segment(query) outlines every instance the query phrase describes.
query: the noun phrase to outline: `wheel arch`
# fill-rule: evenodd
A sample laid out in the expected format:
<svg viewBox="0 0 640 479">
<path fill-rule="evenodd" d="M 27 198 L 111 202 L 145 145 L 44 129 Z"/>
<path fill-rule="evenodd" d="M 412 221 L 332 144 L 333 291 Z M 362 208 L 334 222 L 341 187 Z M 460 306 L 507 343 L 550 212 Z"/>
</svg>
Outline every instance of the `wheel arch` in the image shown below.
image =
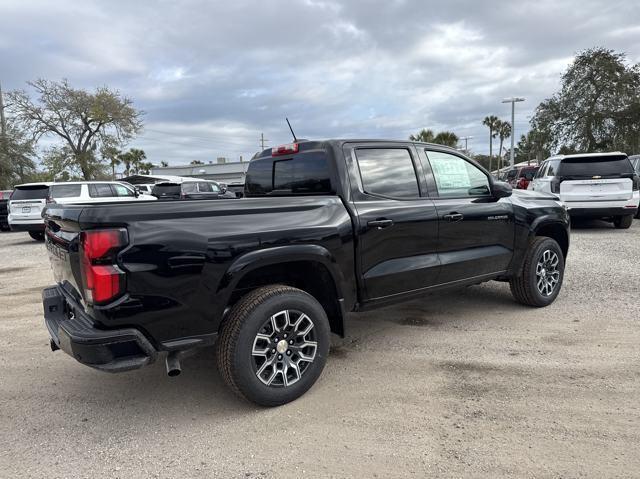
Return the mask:
<svg viewBox="0 0 640 479">
<path fill-rule="evenodd" d="M 285 284 L 302 290 L 313 296 L 324 308 L 329 320 L 331 331 L 343 337 L 345 333 L 344 321 L 346 316 L 344 304 L 345 280 L 332 254 L 325 247 L 318 245 L 292 245 L 253 251 L 239 257 L 230 265 L 218 287 L 217 294 L 222 295 L 226 309 L 236 303 L 240 298 L 253 289 L 270 284 Z"/>
<path fill-rule="evenodd" d="M 559 245 L 562 251 L 565 262 L 568 253 L 570 237 L 568 229 L 564 223 L 556 220 L 545 220 L 543 219 L 532 226 L 530 237 L 542 236 L 554 239 Z"/>
</svg>

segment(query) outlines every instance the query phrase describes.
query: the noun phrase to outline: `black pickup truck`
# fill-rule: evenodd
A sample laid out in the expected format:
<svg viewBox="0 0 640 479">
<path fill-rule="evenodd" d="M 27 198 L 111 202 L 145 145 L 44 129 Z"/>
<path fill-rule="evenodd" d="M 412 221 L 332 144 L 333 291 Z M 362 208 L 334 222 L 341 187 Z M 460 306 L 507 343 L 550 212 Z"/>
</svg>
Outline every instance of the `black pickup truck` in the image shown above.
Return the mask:
<svg viewBox="0 0 640 479">
<path fill-rule="evenodd" d="M 489 280 L 509 281 L 514 298 L 525 305 L 543 307 L 554 301 L 561 287 L 569 240 L 569 216 L 555 196 L 525 191 L 512 191 L 508 185 L 495 181 L 484 169 L 455 150 L 435 145 L 400 141 L 334 140 L 298 142 L 263 151 L 249 163 L 244 199 L 233 200 L 50 206 L 45 210 L 46 243 L 57 284 L 43 291 L 44 314 L 53 350 L 61 348 L 82 363 L 109 372 L 135 369 L 164 356 L 169 375 L 179 374 L 183 356 L 197 348 L 215 346 L 220 373 L 235 393 L 258 404 L 273 406 L 293 400 L 308 390 L 321 374 L 329 351 L 330 332 L 344 336 L 347 314 Z"/>
</svg>

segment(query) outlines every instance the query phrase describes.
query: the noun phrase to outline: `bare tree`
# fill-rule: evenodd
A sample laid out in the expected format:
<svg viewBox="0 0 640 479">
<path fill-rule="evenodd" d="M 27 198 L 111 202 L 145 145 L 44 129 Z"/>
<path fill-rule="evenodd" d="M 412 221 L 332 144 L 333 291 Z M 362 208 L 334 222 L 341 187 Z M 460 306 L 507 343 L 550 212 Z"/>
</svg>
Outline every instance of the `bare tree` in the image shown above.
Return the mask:
<svg viewBox="0 0 640 479">
<path fill-rule="evenodd" d="M 63 140 L 73 155 L 73 159 L 85 179 L 91 179 L 99 173 L 104 166 L 95 153 L 103 146 L 122 145 L 135 136 L 142 128 L 142 112 L 134 108 L 132 100 L 106 87 L 99 87 L 93 92 L 71 87 L 66 79 L 58 82 L 41 79 L 28 83 L 39 97 L 34 101 L 25 90 L 18 90 L 8 93 L 7 110 L 11 113 L 14 120 L 30 132 L 36 141 L 43 136 L 56 136 Z"/>
</svg>

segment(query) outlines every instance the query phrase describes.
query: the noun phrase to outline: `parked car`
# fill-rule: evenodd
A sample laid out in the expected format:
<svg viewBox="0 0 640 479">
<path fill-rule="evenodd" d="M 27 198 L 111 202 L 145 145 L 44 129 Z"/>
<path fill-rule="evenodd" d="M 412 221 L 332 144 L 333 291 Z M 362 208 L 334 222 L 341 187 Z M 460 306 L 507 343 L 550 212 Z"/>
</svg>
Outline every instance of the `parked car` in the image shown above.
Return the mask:
<svg viewBox="0 0 640 479">
<path fill-rule="evenodd" d="M 218 184 L 215 181 L 194 179 L 193 180 L 175 181 L 164 181 L 155 184 L 152 190 L 152 194 L 160 200 L 173 200 L 196 199 L 219 199 L 224 198 L 224 194 Z"/>
<path fill-rule="evenodd" d="M 145 194 L 151 195 L 154 184 L 138 184 L 134 185 L 135 189 L 139 191 L 140 193 Z"/>
<path fill-rule="evenodd" d="M 27 231 L 33 240 L 44 241 L 44 223 L 42 217 L 42 211 L 46 203 L 49 192 L 49 186 L 53 183 L 43 182 L 41 183 L 32 183 L 17 185 L 11 195 L 9 202 L 9 207 L 8 222 L 12 231 Z"/>
<path fill-rule="evenodd" d="M 132 203 L 113 205 L 50 205 L 46 211 L 48 253 L 57 284 L 43 291 L 44 314 L 53 349 L 61 348 L 80 362 L 97 369 L 114 372 L 139 368 L 164 356 L 169 376 L 179 374 L 181 357 L 196 348 L 216 346 L 220 374 L 235 393 L 260 405 L 273 406 L 292 401 L 308 390 L 321 374 L 328 355 L 330 331 L 343 336 L 348 312 L 367 310 L 436 292 L 492 280 L 509 281 L 514 298 L 522 304 L 538 307 L 550 305 L 560 292 L 569 244 L 569 217 L 564 206 L 551 195 L 518 190 L 495 180 L 480 165 L 452 148 L 408 141 L 302 141 L 263 151 L 248 166 L 244 199 L 235 201 Z"/>
<path fill-rule="evenodd" d="M 77 182 L 54 183 L 49 187 L 48 202 L 53 202 L 61 204 L 94 203 L 129 201 L 154 201 L 158 199 L 154 196 L 142 194 L 136 191 L 133 186 L 123 182 L 107 181 L 83 181 Z"/>
<path fill-rule="evenodd" d="M 635 171 L 636 175 L 640 176 L 640 155 L 633 155 L 635 156 L 630 156 L 629 158 Z M 640 207 L 637 212 L 635 217 L 639 219 L 640 219 Z"/>
<path fill-rule="evenodd" d="M 10 229 L 8 221 L 8 203 L 12 190 L 0 190 L 0 231 L 7 231 Z"/>
<path fill-rule="evenodd" d="M 538 166 L 524 166 L 519 168 L 512 186 L 517 189 L 528 189 L 530 183 L 538 170 Z"/>
<path fill-rule="evenodd" d="M 551 157 L 544 161 L 533 180 L 531 189 L 535 191 L 556 194 L 567 207 L 571 216 L 605 219 L 612 221 L 616 228 L 630 228 L 634 215 L 637 214 L 640 201 L 640 181 L 625 153 L 604 153 L 562 155 Z"/>
</svg>

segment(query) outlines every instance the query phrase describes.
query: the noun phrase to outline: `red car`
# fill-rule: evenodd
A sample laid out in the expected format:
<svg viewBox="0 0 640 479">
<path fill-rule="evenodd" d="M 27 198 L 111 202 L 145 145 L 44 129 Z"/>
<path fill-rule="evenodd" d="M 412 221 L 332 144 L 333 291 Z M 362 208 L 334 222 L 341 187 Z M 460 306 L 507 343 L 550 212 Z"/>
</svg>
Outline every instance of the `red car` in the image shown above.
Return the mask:
<svg viewBox="0 0 640 479">
<path fill-rule="evenodd" d="M 519 169 L 516 178 L 514 187 L 517 189 L 527 189 L 529 184 L 534 177 L 538 170 L 538 166 L 524 166 Z"/>
</svg>

